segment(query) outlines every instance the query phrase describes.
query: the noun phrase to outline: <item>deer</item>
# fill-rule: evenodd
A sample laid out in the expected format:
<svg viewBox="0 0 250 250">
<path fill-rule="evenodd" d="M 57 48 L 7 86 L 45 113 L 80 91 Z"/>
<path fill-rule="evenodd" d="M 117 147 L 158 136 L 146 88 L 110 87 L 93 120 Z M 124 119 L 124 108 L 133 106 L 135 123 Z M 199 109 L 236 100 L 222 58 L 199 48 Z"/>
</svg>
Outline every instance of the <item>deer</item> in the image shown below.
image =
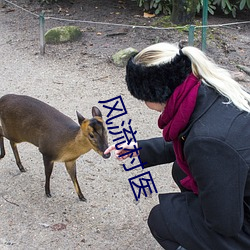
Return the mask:
<svg viewBox="0 0 250 250">
<path fill-rule="evenodd" d="M 53 170 L 54 162 L 64 162 L 67 171 L 70 176 L 77 194 L 81 201 L 87 201 L 82 193 L 77 179 L 76 168 L 76 160 L 82 155 L 88 152 L 92 149 L 105 159 L 110 158 L 110 153 L 106 154 L 104 152 L 108 147 L 107 131 L 103 120 L 101 111 L 95 106 L 92 107 L 92 118 L 88 119 L 84 117 L 77 111 L 76 112 L 79 125 L 69 117 L 65 115 L 58 110 L 48 104 L 30 96 L 12 94 L 8 94 L 0 97 L 0 120 L 1 124 L 0 129 L 0 160 L 5 156 L 4 138 L 8 139 L 12 148 L 17 166 L 22 173 L 26 171 L 21 162 L 17 147 L 17 143 L 27 142 L 32 144 L 37 147 L 42 155 L 45 171 L 45 193 L 47 197 L 51 197 L 50 186 L 50 178 Z"/>
</svg>

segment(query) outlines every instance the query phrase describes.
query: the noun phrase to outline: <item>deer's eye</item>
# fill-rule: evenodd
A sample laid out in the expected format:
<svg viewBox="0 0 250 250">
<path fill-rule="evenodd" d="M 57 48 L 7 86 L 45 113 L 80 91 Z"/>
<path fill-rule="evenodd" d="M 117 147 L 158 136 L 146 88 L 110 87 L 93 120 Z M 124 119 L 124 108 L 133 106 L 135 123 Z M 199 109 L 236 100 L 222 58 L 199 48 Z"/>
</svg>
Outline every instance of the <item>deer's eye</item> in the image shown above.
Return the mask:
<svg viewBox="0 0 250 250">
<path fill-rule="evenodd" d="M 94 137 L 94 135 L 93 134 L 89 134 L 89 136 L 92 140 Z"/>
</svg>

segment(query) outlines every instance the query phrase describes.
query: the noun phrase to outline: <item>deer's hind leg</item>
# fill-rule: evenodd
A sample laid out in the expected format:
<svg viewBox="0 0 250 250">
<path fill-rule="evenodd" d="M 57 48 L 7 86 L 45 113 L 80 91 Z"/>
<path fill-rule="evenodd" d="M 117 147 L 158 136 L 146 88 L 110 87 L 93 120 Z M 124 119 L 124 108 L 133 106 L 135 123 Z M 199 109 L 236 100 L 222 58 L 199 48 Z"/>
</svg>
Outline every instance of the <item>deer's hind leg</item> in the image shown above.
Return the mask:
<svg viewBox="0 0 250 250">
<path fill-rule="evenodd" d="M 2 128 L 0 125 L 0 148 L 1 152 L 0 155 L 0 159 L 2 159 L 5 155 L 4 141 Z"/>
<path fill-rule="evenodd" d="M 15 157 L 16 163 L 18 167 L 21 172 L 25 172 L 26 171 L 23 166 L 20 159 L 16 144 L 15 142 L 10 140 L 10 144 L 13 151 Z"/>
<path fill-rule="evenodd" d="M 76 172 L 76 162 L 74 161 L 68 161 L 70 162 L 65 162 L 65 165 L 68 172 L 70 176 L 72 181 L 73 181 L 74 186 L 80 200 L 83 201 L 87 201 L 83 194 L 82 193 L 77 179 Z"/>
<path fill-rule="evenodd" d="M 45 190 L 46 196 L 50 198 L 51 197 L 50 186 L 50 179 L 53 169 L 54 163 L 51 159 L 51 158 L 45 155 L 43 155 L 43 158 L 45 170 L 45 178 L 46 176 L 45 185 Z"/>
</svg>

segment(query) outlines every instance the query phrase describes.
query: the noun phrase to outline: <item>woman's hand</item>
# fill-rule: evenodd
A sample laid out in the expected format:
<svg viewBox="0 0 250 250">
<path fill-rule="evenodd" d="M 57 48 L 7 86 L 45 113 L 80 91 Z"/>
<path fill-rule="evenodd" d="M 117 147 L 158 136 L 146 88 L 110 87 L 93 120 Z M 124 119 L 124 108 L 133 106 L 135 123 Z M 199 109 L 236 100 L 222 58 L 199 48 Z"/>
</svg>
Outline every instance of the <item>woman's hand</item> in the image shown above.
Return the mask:
<svg viewBox="0 0 250 250">
<path fill-rule="evenodd" d="M 115 145 L 112 145 L 105 150 L 104 154 L 107 154 L 114 150 L 115 150 L 115 155 L 118 160 L 123 160 L 131 156 L 131 153 L 128 153 L 130 149 L 131 150 L 135 150 L 133 149 L 138 148 L 138 143 L 136 142 L 131 142 L 129 145 L 126 143 L 119 145 L 119 148 L 122 148 L 117 150 Z M 139 155 L 139 151 L 138 149 L 136 153 L 136 151 L 134 152 L 133 153 L 132 157 L 137 157 Z M 127 155 L 125 155 L 122 154 L 126 154 Z M 127 149 L 129 150 L 124 150 Z M 123 156 L 122 156 L 120 155 L 124 155 Z"/>
</svg>

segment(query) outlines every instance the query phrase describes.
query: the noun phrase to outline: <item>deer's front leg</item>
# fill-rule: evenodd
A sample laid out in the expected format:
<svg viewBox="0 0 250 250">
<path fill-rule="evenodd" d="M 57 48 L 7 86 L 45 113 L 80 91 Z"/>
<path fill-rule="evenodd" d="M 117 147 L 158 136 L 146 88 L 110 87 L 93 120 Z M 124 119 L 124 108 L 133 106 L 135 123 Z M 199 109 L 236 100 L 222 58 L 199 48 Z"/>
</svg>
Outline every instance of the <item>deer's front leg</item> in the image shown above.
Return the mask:
<svg viewBox="0 0 250 250">
<path fill-rule="evenodd" d="M 83 201 L 87 201 L 85 197 L 84 197 L 82 193 L 77 179 L 76 172 L 76 161 L 71 161 L 69 162 L 65 162 L 65 165 L 68 172 L 70 176 L 72 181 L 73 181 L 74 186 L 80 200 Z"/>
</svg>

